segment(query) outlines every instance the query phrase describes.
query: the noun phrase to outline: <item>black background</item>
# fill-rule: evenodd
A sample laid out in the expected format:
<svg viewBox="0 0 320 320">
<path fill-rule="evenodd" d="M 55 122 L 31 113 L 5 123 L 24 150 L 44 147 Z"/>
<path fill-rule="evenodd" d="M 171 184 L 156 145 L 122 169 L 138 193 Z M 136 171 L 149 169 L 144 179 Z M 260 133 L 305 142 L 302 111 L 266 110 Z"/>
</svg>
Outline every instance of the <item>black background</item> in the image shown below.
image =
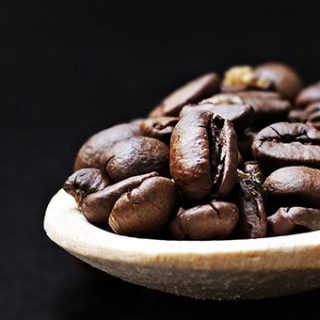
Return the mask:
<svg viewBox="0 0 320 320">
<path fill-rule="evenodd" d="M 209 302 L 180 298 L 127 284 L 97 271 L 90 272 L 75 267 L 68 255 L 47 239 L 42 227 L 43 216 L 49 199 L 60 187 L 71 170 L 74 156 L 81 143 L 91 134 L 111 125 L 144 115 L 166 94 L 179 85 L 195 76 L 213 69 L 220 72 L 232 63 L 256 63 L 271 60 L 285 61 L 297 68 L 307 83 L 320 79 L 319 61 L 320 53 L 318 9 L 305 1 L 295 4 L 256 2 L 254 6 L 240 2 L 206 3 L 199 1 L 150 1 L 119 1 L 111 4 L 107 1 L 70 2 L 46 1 L 2 1 L 0 13 L 0 79 L 1 133 L 1 173 L 0 274 L 0 319 L 87 319 L 96 318 L 116 319 L 169 318 L 170 316 L 187 318 L 212 318 L 226 315 L 268 318 L 284 313 L 292 318 L 301 311 L 310 318 L 317 317 L 319 291 L 289 297 L 257 302 Z"/>
</svg>

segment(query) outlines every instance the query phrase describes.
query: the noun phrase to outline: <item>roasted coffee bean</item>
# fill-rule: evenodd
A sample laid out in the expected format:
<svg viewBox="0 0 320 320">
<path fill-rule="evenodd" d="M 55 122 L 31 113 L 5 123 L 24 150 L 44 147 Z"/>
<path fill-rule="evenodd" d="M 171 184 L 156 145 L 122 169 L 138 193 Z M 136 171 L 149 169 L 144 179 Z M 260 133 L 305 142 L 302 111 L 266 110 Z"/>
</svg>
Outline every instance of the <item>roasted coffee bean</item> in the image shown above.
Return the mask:
<svg viewBox="0 0 320 320">
<path fill-rule="evenodd" d="M 272 83 L 272 87 L 280 94 L 285 98 L 290 100 L 296 97 L 300 90 L 302 86 L 302 82 L 297 72 L 290 67 L 284 64 L 276 63 L 266 63 L 257 66 L 254 71 L 254 76 L 259 79 L 268 79 Z"/>
<path fill-rule="evenodd" d="M 237 138 L 231 122 L 211 113 L 207 111 L 190 111 L 179 121 L 174 130 L 171 138 L 170 159 L 170 168 L 172 176 L 176 183 L 184 198 L 192 202 L 205 199 L 213 195 L 220 197 L 226 196 L 231 190 L 236 180 L 236 171 L 238 160 Z"/>
<path fill-rule="evenodd" d="M 158 139 L 166 143 L 169 143 L 173 130 L 179 119 L 178 117 L 158 117 L 156 118 L 149 118 L 145 120 L 141 123 L 141 130 L 143 135 L 146 136 Z"/>
<path fill-rule="evenodd" d="M 99 169 L 95 168 L 83 168 L 73 173 L 66 181 L 63 186 L 63 189 L 72 196 L 74 197 L 79 207 L 84 197 L 95 192 L 103 190 L 106 187 L 111 183 L 109 178 Z"/>
<path fill-rule="evenodd" d="M 188 105 L 183 108 L 179 116 L 182 117 L 190 111 L 193 110 L 200 110 L 209 111 L 220 116 L 224 119 L 232 121 L 236 129 L 240 130 L 245 128 L 249 126 L 253 123 L 254 117 L 254 111 L 252 107 L 248 105 L 238 96 L 230 94 L 220 94 L 204 100 L 196 105 Z"/>
<path fill-rule="evenodd" d="M 220 83 L 219 77 L 214 73 L 208 73 L 189 82 L 168 96 L 150 113 L 150 117 L 169 116 L 178 116 L 181 110 L 184 105 L 192 103 L 196 103 L 218 92 Z"/>
<path fill-rule="evenodd" d="M 153 171 L 155 171 L 162 175 L 169 175 L 169 148 L 162 142 L 160 140 L 148 137 L 134 137 L 129 139 L 121 141 L 115 144 L 105 152 L 103 157 L 107 174 L 115 181 L 123 180 L 131 176 L 135 176 L 147 173 Z"/>
<path fill-rule="evenodd" d="M 291 108 L 290 102 L 282 99 L 278 93 L 271 92 L 257 91 L 245 91 L 234 93 L 244 100 L 246 104 L 252 106 L 254 110 L 255 118 L 255 125 L 262 125 L 267 124 L 278 121 L 285 120 Z"/>
<path fill-rule="evenodd" d="M 320 82 L 319 82 L 317 83 L 316 83 L 303 89 L 297 97 L 295 102 L 298 107 L 302 108 L 312 103 L 316 102 L 320 102 Z"/>
<path fill-rule="evenodd" d="M 273 215 L 268 217 L 268 222 L 271 235 L 287 235 L 293 233 L 300 230 L 305 231 L 314 231 L 320 229 L 320 209 L 309 208 L 299 207 L 284 207 L 286 208 L 281 208 Z"/>
<path fill-rule="evenodd" d="M 252 145 L 252 152 L 255 158 L 261 161 L 266 165 L 273 168 L 292 165 L 307 165 L 313 167 L 320 167 L 320 131 L 302 123 L 294 123 L 283 122 L 273 124 L 265 128 L 257 134 Z"/>
<path fill-rule="evenodd" d="M 160 231 L 165 227 L 177 206 L 177 194 L 174 183 L 169 179 L 161 177 L 155 177 L 144 180 L 139 186 L 132 190 L 123 194 L 116 202 L 109 217 L 109 224 L 115 233 L 132 236 L 148 236 L 153 235 Z"/>
<path fill-rule="evenodd" d="M 253 67 L 249 66 L 236 66 L 227 70 L 225 73 L 221 88 L 223 92 L 234 92 L 253 89 L 264 90 L 268 90 L 272 89 L 272 81 L 265 77 L 258 77 L 255 75 L 255 71 Z"/>
<path fill-rule="evenodd" d="M 265 64 L 261 64 L 254 68 L 249 66 L 239 66 L 233 67 L 226 72 L 223 80 L 222 91 L 227 92 L 233 92 L 247 90 L 270 90 L 278 92 L 283 97 L 287 99 L 292 99 L 299 93 L 302 84 L 299 76 L 292 68 L 286 65 L 278 63 L 267 63 Z"/>
<path fill-rule="evenodd" d="M 228 236 L 234 229 L 238 220 L 238 209 L 236 205 L 232 203 L 216 201 L 212 201 L 207 204 L 187 209 L 180 209 L 179 213 L 171 223 L 169 229 L 171 235 L 174 239 L 183 240 L 201 240 L 222 239 Z"/>
<path fill-rule="evenodd" d="M 136 136 L 141 136 L 142 134 L 140 130 L 140 121 L 132 121 L 134 122 L 117 125 L 99 132 L 87 140 L 83 145 L 79 151 L 75 161 L 74 168 L 75 171 L 81 169 L 81 168 L 92 167 L 104 169 L 105 163 L 101 157 L 107 149 L 111 147 L 114 143 Z"/>
<path fill-rule="evenodd" d="M 259 238 L 267 236 L 267 230 L 266 215 L 263 196 L 263 190 L 260 184 L 251 179 L 240 179 L 239 207 L 240 215 L 240 219 L 239 232 L 242 237 L 247 238 Z"/>
<path fill-rule="evenodd" d="M 238 171 L 238 176 L 240 185 L 239 198 L 239 206 L 240 218 L 238 230 L 239 235 L 244 238 L 259 238 L 267 236 L 267 223 L 265 207 L 263 193 L 263 189 L 261 185 L 263 181 L 263 175 L 259 165 L 257 162 L 248 162 L 244 164 L 244 172 Z"/>
<path fill-rule="evenodd" d="M 109 186 L 97 192 L 88 195 L 81 201 L 80 208 L 85 216 L 90 222 L 99 224 L 102 223 L 107 223 L 110 214 L 116 202 L 121 196 L 121 195 L 134 189 L 141 185 L 144 180 L 154 177 L 159 176 L 159 173 L 154 172 L 143 175 L 132 177 Z"/>
<path fill-rule="evenodd" d="M 291 166 L 278 169 L 269 175 L 262 186 L 268 191 L 270 197 L 277 199 L 282 203 L 301 203 L 301 205 L 309 207 L 320 208 L 320 199 L 319 195 L 320 189 L 320 170 L 303 166 Z"/>
</svg>

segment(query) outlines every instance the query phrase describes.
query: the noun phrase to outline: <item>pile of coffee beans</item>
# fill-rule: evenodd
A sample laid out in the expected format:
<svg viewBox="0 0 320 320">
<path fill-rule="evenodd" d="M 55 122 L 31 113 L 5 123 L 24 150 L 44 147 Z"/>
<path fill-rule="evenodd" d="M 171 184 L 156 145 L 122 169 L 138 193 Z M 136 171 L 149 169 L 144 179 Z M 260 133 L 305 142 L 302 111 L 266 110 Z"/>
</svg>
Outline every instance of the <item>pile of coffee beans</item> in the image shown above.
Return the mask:
<svg viewBox="0 0 320 320">
<path fill-rule="evenodd" d="M 227 70 L 221 80 L 216 73 L 206 74 L 186 84 L 172 93 L 153 109 L 147 118 L 111 127 L 92 136 L 79 150 L 74 167 L 75 171 L 64 184 L 64 190 L 73 196 L 85 217 L 92 223 L 122 235 L 166 239 L 193 240 L 257 238 L 320 230 L 320 82 L 303 89 L 300 77 L 291 67 L 280 63 L 268 63 L 256 66 L 236 66 Z"/>
</svg>

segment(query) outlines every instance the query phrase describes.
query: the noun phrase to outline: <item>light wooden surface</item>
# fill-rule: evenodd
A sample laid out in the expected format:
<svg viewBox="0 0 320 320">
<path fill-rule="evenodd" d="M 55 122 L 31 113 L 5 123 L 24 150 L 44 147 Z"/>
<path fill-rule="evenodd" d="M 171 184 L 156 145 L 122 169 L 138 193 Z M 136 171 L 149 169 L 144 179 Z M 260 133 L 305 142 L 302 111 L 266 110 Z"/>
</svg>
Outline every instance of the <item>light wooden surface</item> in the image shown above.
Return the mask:
<svg viewBox="0 0 320 320">
<path fill-rule="evenodd" d="M 87 221 L 77 208 L 72 197 L 60 190 L 52 199 L 47 209 L 44 222 L 44 228 L 50 239 L 73 255 L 95 267 L 129 282 L 155 289 L 189 297 L 208 299 L 255 299 L 289 294 L 309 290 L 320 287 L 320 231 L 288 236 L 250 240 L 198 241 L 172 241 L 141 239 L 121 236 L 105 231 L 94 226 Z"/>
</svg>

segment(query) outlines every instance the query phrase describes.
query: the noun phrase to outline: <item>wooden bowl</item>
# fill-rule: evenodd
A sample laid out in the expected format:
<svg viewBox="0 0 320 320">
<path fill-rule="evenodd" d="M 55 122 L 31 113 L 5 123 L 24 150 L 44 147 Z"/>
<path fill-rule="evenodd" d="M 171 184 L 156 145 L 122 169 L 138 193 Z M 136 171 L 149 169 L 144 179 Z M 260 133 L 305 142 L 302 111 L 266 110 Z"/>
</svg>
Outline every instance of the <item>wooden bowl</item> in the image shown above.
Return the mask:
<svg viewBox="0 0 320 320">
<path fill-rule="evenodd" d="M 287 236 L 249 240 L 191 241 L 174 241 L 143 239 L 117 235 L 100 229 L 89 223 L 77 208 L 73 198 L 61 189 L 52 199 L 47 209 L 44 221 L 44 228 L 50 239 L 74 256 L 93 266 L 114 276 L 135 284 L 183 296 L 204 299 L 257 299 L 285 295 L 314 289 L 320 287 L 320 231 Z"/>
</svg>

